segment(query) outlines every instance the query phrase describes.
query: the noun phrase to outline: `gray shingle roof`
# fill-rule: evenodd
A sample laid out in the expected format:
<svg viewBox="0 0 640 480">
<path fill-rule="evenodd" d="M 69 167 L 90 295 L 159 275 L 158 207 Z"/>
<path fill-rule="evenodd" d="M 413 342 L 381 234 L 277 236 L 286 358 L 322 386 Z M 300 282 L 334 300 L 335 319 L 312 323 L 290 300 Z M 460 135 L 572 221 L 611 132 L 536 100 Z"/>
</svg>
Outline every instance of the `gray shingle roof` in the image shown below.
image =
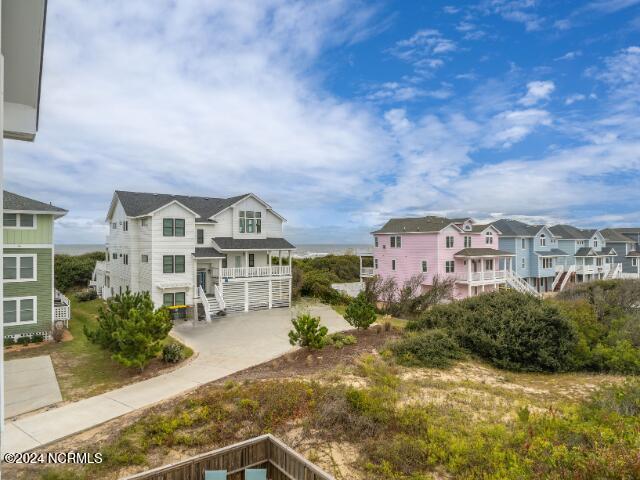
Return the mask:
<svg viewBox="0 0 640 480">
<path fill-rule="evenodd" d="M 622 227 L 618 228 L 615 228 L 616 231 L 623 234 L 627 233 L 636 234 L 640 234 L 640 227 Z"/>
<path fill-rule="evenodd" d="M 55 214 L 63 215 L 67 213 L 67 210 L 55 206 L 49 203 L 49 204 L 10 192 L 5 190 L 3 193 L 3 207 L 5 210 L 28 211 L 49 212 Z"/>
<path fill-rule="evenodd" d="M 466 248 L 459 251 L 454 255 L 457 256 L 469 257 L 478 256 L 516 256 L 513 253 L 489 248 Z"/>
<path fill-rule="evenodd" d="M 625 256 L 630 257 L 640 257 L 640 251 L 631 251 Z"/>
<path fill-rule="evenodd" d="M 249 195 L 247 194 L 226 198 L 220 198 L 178 195 L 120 191 L 115 191 L 116 194 L 128 216 L 135 217 L 148 214 L 175 200 L 197 213 L 200 220 L 207 219 Z"/>
<path fill-rule="evenodd" d="M 530 225 L 516 220 L 508 219 L 502 219 L 492 223 L 504 236 L 533 237 L 543 228 L 543 225 Z"/>
<path fill-rule="evenodd" d="M 555 235 L 563 239 L 589 239 L 597 230 L 586 230 L 580 229 L 570 225 L 556 225 L 551 227 L 550 228 L 551 232 Z"/>
<path fill-rule="evenodd" d="M 598 253 L 597 251 L 598 255 L 603 256 L 612 255 L 616 255 L 616 252 L 614 248 L 609 246 L 604 246 Z"/>
<path fill-rule="evenodd" d="M 600 251 L 596 251 L 591 247 L 582 247 L 576 251 L 575 255 L 576 257 L 605 256 L 615 255 L 615 250 L 611 247 L 603 247 Z"/>
<path fill-rule="evenodd" d="M 195 249 L 195 253 L 193 254 L 195 258 L 225 258 L 225 255 L 221 253 L 213 247 L 200 247 Z"/>
<path fill-rule="evenodd" d="M 560 249 L 554 248 L 548 251 L 542 252 L 533 252 L 537 255 L 541 257 L 548 257 L 565 256 L 569 256 L 569 254 Z"/>
<path fill-rule="evenodd" d="M 461 223 L 465 220 L 457 219 L 449 219 L 444 217 L 432 216 L 426 216 L 424 217 L 392 218 L 382 227 L 372 233 L 376 234 L 383 233 L 405 233 L 410 232 L 414 233 L 418 232 L 423 233 L 436 233 L 453 223 Z"/>
<path fill-rule="evenodd" d="M 601 231 L 604 237 L 607 242 L 633 243 L 633 240 L 627 237 L 614 229 L 608 228 Z"/>
<path fill-rule="evenodd" d="M 262 250 L 293 249 L 296 247 L 283 238 L 250 239 L 235 239 L 231 237 L 215 237 L 213 240 L 220 250 Z"/>
</svg>

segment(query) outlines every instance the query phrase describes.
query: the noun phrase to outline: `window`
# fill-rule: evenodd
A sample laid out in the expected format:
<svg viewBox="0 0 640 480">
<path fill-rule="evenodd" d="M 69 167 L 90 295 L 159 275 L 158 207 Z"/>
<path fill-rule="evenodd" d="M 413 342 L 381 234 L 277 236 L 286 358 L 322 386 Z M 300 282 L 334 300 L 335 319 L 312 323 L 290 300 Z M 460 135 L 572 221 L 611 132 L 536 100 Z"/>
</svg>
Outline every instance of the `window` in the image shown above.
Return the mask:
<svg viewBox="0 0 640 480">
<path fill-rule="evenodd" d="M 546 238 L 545 234 L 541 234 L 539 240 L 539 242 L 540 246 L 546 246 Z"/>
<path fill-rule="evenodd" d="M 174 222 L 172 218 L 164 218 L 163 221 L 163 236 L 174 236 Z"/>
<path fill-rule="evenodd" d="M 235 258 L 235 266 L 236 268 L 240 268 L 242 265 L 242 257 L 238 255 L 236 255 Z"/>
<path fill-rule="evenodd" d="M 19 215 L 20 219 L 20 227 L 25 228 L 33 228 L 35 223 L 33 214 L 21 214 Z"/>
<path fill-rule="evenodd" d="M 489 259 L 485 260 L 485 270 L 488 271 L 492 271 L 494 268 L 494 260 L 492 259 Z"/>
<path fill-rule="evenodd" d="M 391 262 L 391 267 L 392 271 L 395 271 L 396 269 L 396 261 L 394 258 Z"/>
<path fill-rule="evenodd" d="M 390 247 L 393 248 L 401 248 L 401 236 L 391 236 L 390 239 Z"/>
<path fill-rule="evenodd" d="M 113 222 L 111 225 L 112 229 L 115 229 L 113 230 L 117 229 L 117 222 Z"/>
<path fill-rule="evenodd" d="M 378 269 L 378 259 L 376 259 L 378 258 L 374 259 L 374 268 L 377 269 Z"/>
<path fill-rule="evenodd" d="M 177 256 L 163 256 L 163 273 L 185 273 L 185 256 L 175 255 Z"/>
<path fill-rule="evenodd" d="M 175 273 L 184 273 L 185 271 L 185 256 L 175 256 Z"/>
<path fill-rule="evenodd" d="M 228 268 L 228 266 L 227 257 L 225 256 L 222 260 L 222 268 Z"/>
<path fill-rule="evenodd" d="M 185 292 L 178 292 L 174 293 L 165 293 L 163 296 L 163 305 L 166 306 L 185 305 L 186 297 Z"/>
<path fill-rule="evenodd" d="M 147 227 L 148 225 L 148 219 L 146 218 L 144 218 L 140 220 L 141 227 Z"/>
<path fill-rule="evenodd" d="M 454 244 L 454 237 L 452 236 L 447 236 L 446 239 L 446 248 L 453 248 Z"/>
<path fill-rule="evenodd" d="M 6 227 L 17 227 L 17 214 L 13 213 L 4 213 L 3 220 L 3 226 Z"/>
<path fill-rule="evenodd" d="M 112 259 L 115 260 L 117 259 L 117 253 L 112 253 Z"/>
<path fill-rule="evenodd" d="M 128 254 L 124 254 L 123 257 L 123 263 L 124 265 L 128 265 L 129 263 L 128 258 Z"/>
<path fill-rule="evenodd" d="M 485 242 L 488 246 L 489 245 L 493 244 L 493 232 L 487 232 L 485 236 Z"/>
<path fill-rule="evenodd" d="M 197 243 L 200 244 L 204 244 L 204 230 L 202 229 L 197 229 Z"/>
<path fill-rule="evenodd" d="M 123 231 L 128 231 L 128 221 L 125 220 L 123 223 Z"/>
<path fill-rule="evenodd" d="M 521 240 L 521 248 L 524 250 L 526 250 L 527 246 L 526 244 L 526 240 L 527 239 L 523 238 Z"/>
<path fill-rule="evenodd" d="M 379 240 L 377 236 L 374 236 L 374 246 L 377 248 L 379 245 Z"/>
<path fill-rule="evenodd" d="M 465 236 L 464 239 L 464 248 L 471 248 L 472 244 L 472 237 L 470 236 Z"/>
<path fill-rule="evenodd" d="M 149 259 L 148 255 L 144 254 L 142 254 L 141 257 L 141 262 L 144 263 L 148 263 Z"/>
<path fill-rule="evenodd" d="M 553 266 L 553 259 L 551 258 L 543 258 L 542 261 L 542 268 L 546 269 L 554 267 Z"/>
<path fill-rule="evenodd" d="M 424 259 L 421 263 L 421 269 L 423 273 L 427 273 L 428 269 L 428 262 L 425 260 Z"/>
<path fill-rule="evenodd" d="M 176 219 L 174 220 L 175 224 L 175 236 L 180 237 L 184 237 L 185 235 L 185 219 Z"/>
<path fill-rule="evenodd" d="M 632 258 L 632 266 L 637 267 L 638 265 L 638 258 Z"/>
<path fill-rule="evenodd" d="M 261 233 L 261 212 L 253 211 L 239 211 L 239 229 L 240 233 Z"/>
<path fill-rule="evenodd" d="M 34 214 L 30 214 L 22 213 L 18 214 L 14 213 L 3 213 L 3 226 L 7 228 L 25 228 L 32 229 L 36 228 L 36 218 Z"/>
<path fill-rule="evenodd" d="M 6 281 L 25 281 L 36 280 L 36 255 L 4 255 L 3 270 L 3 279 Z"/>
<path fill-rule="evenodd" d="M 522 258 L 521 263 L 521 268 L 524 268 L 522 269 L 526 268 L 526 263 L 524 258 Z"/>
<path fill-rule="evenodd" d="M 254 267 L 255 265 L 255 255 L 253 254 L 249 254 L 248 257 L 249 263 L 249 267 Z"/>
<path fill-rule="evenodd" d="M 598 242 L 595 238 L 593 241 L 593 245 L 594 247 L 598 247 Z"/>
<path fill-rule="evenodd" d="M 163 256 L 163 273 L 174 273 L 174 269 L 173 256 Z"/>
<path fill-rule="evenodd" d="M 453 261 L 446 261 L 445 264 L 445 272 L 448 273 L 454 273 L 455 271 L 455 262 Z"/>
<path fill-rule="evenodd" d="M 36 311 L 37 297 L 23 297 L 21 298 L 9 298 L 5 299 L 3 304 L 4 320 L 4 324 L 32 324 L 37 322 L 36 315 Z"/>
</svg>

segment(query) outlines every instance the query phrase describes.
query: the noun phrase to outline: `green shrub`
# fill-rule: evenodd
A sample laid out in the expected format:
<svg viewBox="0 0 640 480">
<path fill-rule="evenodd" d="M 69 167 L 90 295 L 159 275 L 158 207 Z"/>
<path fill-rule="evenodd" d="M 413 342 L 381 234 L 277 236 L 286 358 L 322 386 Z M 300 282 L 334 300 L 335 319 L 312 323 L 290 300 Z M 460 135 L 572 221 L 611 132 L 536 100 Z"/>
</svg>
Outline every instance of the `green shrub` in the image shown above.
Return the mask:
<svg viewBox="0 0 640 480">
<path fill-rule="evenodd" d="M 356 337 L 352 335 L 348 335 L 340 332 L 336 332 L 325 337 L 324 344 L 333 346 L 336 348 L 340 349 L 348 345 L 353 345 L 357 343 Z"/>
<path fill-rule="evenodd" d="M 298 314 L 297 318 L 291 320 L 294 328 L 288 333 L 290 344 L 292 345 L 307 346 L 311 348 L 318 349 L 322 348 L 325 344 L 325 340 L 328 330 L 325 326 L 320 326 L 320 317 L 313 317 L 310 313 L 306 312 Z"/>
<path fill-rule="evenodd" d="M 532 296 L 511 290 L 483 294 L 446 305 L 438 305 L 430 309 L 419 319 L 408 324 L 409 330 L 417 331 L 433 328 L 443 328 L 454 338 L 461 347 L 485 359 L 502 368 L 524 371 L 563 371 L 573 369 L 573 353 L 576 346 L 577 336 L 571 323 L 563 316 L 555 305 Z"/>
<path fill-rule="evenodd" d="M 85 302 L 97 299 L 98 295 L 96 290 L 92 288 L 76 293 L 76 299 L 81 302 Z"/>
<path fill-rule="evenodd" d="M 171 343 L 164 346 L 162 352 L 162 358 L 165 363 L 177 363 L 181 361 L 184 357 L 184 350 L 181 344 L 175 343 Z"/>
<path fill-rule="evenodd" d="M 396 357 L 399 363 L 408 366 L 419 366 L 433 368 L 445 368 L 451 366 L 454 361 L 464 358 L 464 353 L 454 339 L 443 329 L 436 329 L 407 335 L 402 339 L 391 344 L 390 349 Z"/>
<path fill-rule="evenodd" d="M 358 256 L 354 255 L 325 255 L 327 256 L 299 259 L 293 259 L 293 265 L 294 269 L 298 269 L 304 273 L 308 273 L 314 271 L 319 271 L 329 275 L 333 282 L 354 282 L 359 281 L 360 269 L 360 261 Z"/>
<path fill-rule="evenodd" d="M 92 277 L 96 262 L 105 260 L 105 252 L 93 252 L 85 254 L 73 256 L 64 254 L 56 254 L 54 258 L 55 285 L 58 290 L 65 291 L 73 287 L 86 287 L 89 281 Z"/>
<path fill-rule="evenodd" d="M 150 360 L 156 357 L 162 349 L 162 342 L 167 336 L 172 327 L 169 312 L 166 306 L 154 311 L 154 305 L 148 292 L 132 294 L 127 292 L 107 301 L 106 307 L 100 308 L 97 327 L 93 330 L 85 326 L 83 331 L 90 341 L 112 352 L 112 358 L 127 367 L 133 367 L 143 370 Z"/>
<path fill-rule="evenodd" d="M 626 340 L 617 341 L 613 346 L 598 344 L 592 351 L 593 365 L 597 370 L 615 372 L 625 374 L 640 374 L 640 349 L 632 345 L 630 341 Z"/>
<path fill-rule="evenodd" d="M 16 343 L 14 337 L 5 337 L 3 343 L 5 347 L 15 345 Z"/>
<path fill-rule="evenodd" d="M 31 341 L 34 343 L 41 343 L 43 342 L 45 338 L 43 335 L 39 334 L 34 334 L 33 336 L 32 334 Z"/>
<path fill-rule="evenodd" d="M 31 337 L 29 336 L 22 336 L 17 339 L 16 343 L 20 345 L 25 345 L 25 346 L 31 343 Z"/>
<path fill-rule="evenodd" d="M 350 302 L 346 309 L 344 317 L 347 322 L 352 326 L 359 329 L 366 329 L 376 321 L 376 312 L 374 306 L 368 302 L 364 292 L 360 292 L 355 299 Z"/>
</svg>

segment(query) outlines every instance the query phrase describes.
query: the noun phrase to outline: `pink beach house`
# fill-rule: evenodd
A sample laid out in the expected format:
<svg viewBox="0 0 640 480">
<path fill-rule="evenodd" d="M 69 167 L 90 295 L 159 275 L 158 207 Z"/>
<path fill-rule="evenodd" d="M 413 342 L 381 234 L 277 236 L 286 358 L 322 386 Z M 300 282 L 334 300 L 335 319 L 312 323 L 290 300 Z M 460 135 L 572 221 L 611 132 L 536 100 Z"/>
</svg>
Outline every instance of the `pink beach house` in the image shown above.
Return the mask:
<svg viewBox="0 0 640 480">
<path fill-rule="evenodd" d="M 455 279 L 454 296 L 458 299 L 496 290 L 502 286 L 507 286 L 534 294 L 538 294 L 513 272 L 513 260 L 514 254 L 498 249 L 500 231 L 494 226 L 477 224 L 470 218 L 452 219 L 435 216 L 427 216 L 418 218 L 393 218 L 377 231 L 372 232 L 374 237 L 373 268 L 361 268 L 361 277 L 370 277 L 376 275 L 386 278 L 393 277 L 400 286 L 413 275 L 422 274 L 424 279 L 423 288 L 428 289 L 433 283 L 435 277 Z"/>
</svg>

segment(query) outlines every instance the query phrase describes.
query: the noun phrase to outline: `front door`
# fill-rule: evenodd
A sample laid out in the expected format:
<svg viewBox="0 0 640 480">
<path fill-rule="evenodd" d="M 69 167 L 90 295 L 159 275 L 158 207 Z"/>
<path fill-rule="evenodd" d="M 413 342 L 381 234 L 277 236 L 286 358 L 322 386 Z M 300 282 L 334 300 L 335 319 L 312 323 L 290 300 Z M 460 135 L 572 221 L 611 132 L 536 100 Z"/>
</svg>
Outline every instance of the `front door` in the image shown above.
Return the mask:
<svg viewBox="0 0 640 480">
<path fill-rule="evenodd" d="M 197 283 L 198 287 L 202 287 L 206 294 L 206 271 L 198 271 L 197 274 Z"/>
</svg>

